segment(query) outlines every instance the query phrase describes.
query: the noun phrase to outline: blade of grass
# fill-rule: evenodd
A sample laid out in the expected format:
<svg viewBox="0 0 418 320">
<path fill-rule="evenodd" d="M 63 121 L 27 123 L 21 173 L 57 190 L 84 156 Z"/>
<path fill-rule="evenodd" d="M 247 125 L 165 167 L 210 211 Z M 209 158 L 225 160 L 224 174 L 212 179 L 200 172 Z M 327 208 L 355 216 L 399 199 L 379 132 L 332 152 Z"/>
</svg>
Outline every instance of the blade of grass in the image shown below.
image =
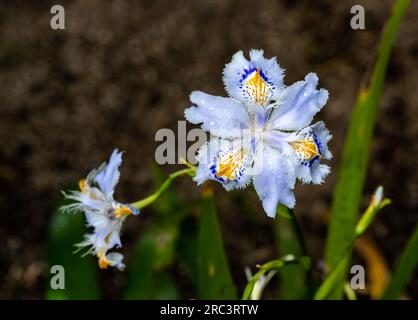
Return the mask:
<svg viewBox="0 0 418 320">
<path fill-rule="evenodd" d="M 237 293 L 229 269 L 223 246 L 221 233 L 212 192 L 206 185 L 202 199 L 202 213 L 200 219 L 200 224 L 198 240 L 198 291 L 200 299 L 237 299 Z"/>
<path fill-rule="evenodd" d="M 48 287 L 46 294 L 46 298 L 50 300 L 85 299 L 100 299 L 100 294 L 97 282 L 97 267 L 95 259 L 90 255 L 83 257 L 79 254 L 73 254 L 75 247 L 73 245 L 83 240 L 83 236 L 87 231 L 84 220 L 84 214 L 64 214 L 56 210 L 51 219 L 49 227 L 49 235 L 48 258 L 49 266 L 60 265 L 64 267 L 65 275 L 65 289 L 52 289 L 50 285 L 50 278 L 55 275 L 49 274 Z"/>
<path fill-rule="evenodd" d="M 416 271 L 416 267 L 418 263 L 418 227 L 417 225 L 405 248 L 398 262 L 394 272 L 386 289 L 381 299 L 389 300 L 398 299 L 405 289 L 405 287 L 410 279 Z"/>
<path fill-rule="evenodd" d="M 339 176 L 334 194 L 331 212 L 331 220 L 326 245 L 325 260 L 330 271 L 335 268 L 343 255 L 351 256 L 351 251 L 345 253 L 353 238 L 355 224 L 363 190 L 374 126 L 377 116 L 380 98 L 383 91 L 385 74 L 389 59 L 392 46 L 400 23 L 408 5 L 409 0 L 397 0 L 394 4 L 391 16 L 384 29 L 379 49 L 378 57 L 372 74 L 371 81 L 368 87 L 361 89 L 353 113 L 345 143 L 340 166 Z M 338 282 L 338 288 L 332 298 L 342 298 L 343 288 L 350 259 L 343 258 L 347 263 Z"/>
</svg>

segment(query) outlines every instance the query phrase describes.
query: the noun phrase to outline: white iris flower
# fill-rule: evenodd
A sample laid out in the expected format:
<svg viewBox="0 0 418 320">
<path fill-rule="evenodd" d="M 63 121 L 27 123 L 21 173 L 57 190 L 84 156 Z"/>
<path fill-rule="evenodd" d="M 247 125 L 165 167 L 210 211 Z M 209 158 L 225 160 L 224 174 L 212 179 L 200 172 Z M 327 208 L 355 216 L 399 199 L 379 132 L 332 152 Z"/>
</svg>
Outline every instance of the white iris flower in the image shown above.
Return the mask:
<svg viewBox="0 0 418 320">
<path fill-rule="evenodd" d="M 100 269 L 105 269 L 111 266 L 123 270 L 125 266 L 123 263 L 123 255 L 116 252 L 107 253 L 113 248 L 121 248 L 120 234 L 123 223 L 127 216 L 131 214 L 137 215 L 140 211 L 127 204 L 123 204 L 116 201 L 113 197 L 115 187 L 118 182 L 120 174 L 119 167 L 122 161 L 122 153 L 115 149 L 112 154 L 108 163 L 104 163 L 99 169 L 91 171 L 87 178 L 80 180 L 79 185 L 81 191 L 72 191 L 63 194 L 67 198 L 75 202 L 61 207 L 62 212 L 73 213 L 83 211 L 87 221 L 87 225 L 93 228 L 93 232 L 85 235 L 85 241 L 75 245 L 81 249 L 85 247 L 89 248 L 86 254 L 93 254 L 97 256 Z"/>
<path fill-rule="evenodd" d="M 226 90 L 230 97 L 219 97 L 196 91 L 191 94 L 190 98 L 193 105 L 185 110 L 185 119 L 194 124 L 201 124 L 202 129 L 211 133 L 211 140 L 200 149 L 198 157 L 199 165 L 197 169 L 195 180 L 200 184 L 209 179 L 222 183 L 226 190 L 245 187 L 252 181 L 268 216 L 274 217 L 279 202 L 292 209 L 295 204 L 293 189 L 297 178 L 305 183 L 321 184 L 330 170 L 328 166 L 320 163 L 320 159 L 330 159 L 332 156 L 326 144 L 332 137 L 323 122 L 311 123 L 315 114 L 327 103 L 328 93 L 325 89 L 317 89 L 318 79 L 316 73 L 309 73 L 304 80 L 289 86 L 283 85 L 283 70 L 278 64 L 275 57 L 270 59 L 264 58 L 262 50 L 251 50 L 249 62 L 244 56 L 242 51 L 237 52 L 225 67 L 223 77 Z"/>
</svg>

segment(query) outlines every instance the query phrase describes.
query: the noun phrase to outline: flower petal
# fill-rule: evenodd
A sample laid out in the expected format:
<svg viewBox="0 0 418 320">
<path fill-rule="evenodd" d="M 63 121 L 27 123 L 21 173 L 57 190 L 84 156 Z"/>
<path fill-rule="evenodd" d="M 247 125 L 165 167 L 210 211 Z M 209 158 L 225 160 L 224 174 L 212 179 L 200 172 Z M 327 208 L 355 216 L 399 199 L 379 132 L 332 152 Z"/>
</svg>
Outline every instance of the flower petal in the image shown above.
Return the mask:
<svg viewBox="0 0 418 320">
<path fill-rule="evenodd" d="M 328 99 L 328 91 L 324 89 L 317 90 L 318 78 L 315 73 L 310 73 L 306 76 L 304 81 L 299 81 L 288 87 L 284 91 L 279 106 L 273 111 L 269 120 L 269 129 L 286 130 L 298 130 L 309 125 L 311 123 L 314 116 L 326 103 Z"/>
<path fill-rule="evenodd" d="M 62 193 L 66 199 L 73 200 L 74 202 L 60 207 L 60 210 L 65 213 L 76 213 L 80 211 L 84 211 L 88 210 L 97 212 L 101 212 L 106 205 L 106 202 L 101 193 L 102 192 L 98 192 L 92 193 L 99 189 L 92 189 L 87 192 L 74 191 L 64 192 Z"/>
<path fill-rule="evenodd" d="M 255 167 L 256 167 L 253 179 L 254 186 L 262 203 L 264 209 L 269 217 L 275 217 L 278 203 L 280 203 L 290 208 L 293 208 L 295 204 L 295 198 L 292 190 L 295 184 L 295 177 L 294 168 L 290 160 L 285 157 L 277 150 L 265 144 L 261 144 L 258 148 L 255 159 Z"/>
<path fill-rule="evenodd" d="M 111 252 L 107 254 L 106 253 L 106 258 L 109 262 L 111 266 L 115 267 L 119 270 L 121 270 L 121 271 L 125 269 L 125 265 L 123 262 L 123 258 L 124 258 L 123 254 L 116 252 Z"/>
<path fill-rule="evenodd" d="M 109 223 L 109 219 L 106 215 L 102 213 L 98 213 L 95 211 L 85 210 L 85 216 L 87 221 L 87 225 L 94 228 L 96 230 L 101 230 L 105 228 Z"/>
<path fill-rule="evenodd" d="M 123 219 L 118 219 L 118 221 L 114 222 L 112 222 L 112 230 L 110 234 L 108 236 L 106 240 L 107 240 L 108 248 L 110 249 L 114 247 L 119 248 L 122 246 L 120 236 L 120 234 L 123 222 Z"/>
<path fill-rule="evenodd" d="M 330 168 L 326 165 L 320 164 L 320 159 L 330 159 L 332 155 L 328 148 L 327 143 L 333 137 L 326 128 L 324 123 L 321 121 L 313 125 L 305 128 L 296 133 L 288 134 L 288 137 L 285 139 L 294 150 L 294 160 L 296 167 L 296 175 L 302 182 L 306 183 L 321 184 L 326 176 L 330 172 Z"/>
<path fill-rule="evenodd" d="M 250 62 L 245 58 L 242 51 L 238 51 L 232 58 L 230 63 L 226 64 L 223 73 L 225 87 L 230 96 L 237 100 L 250 105 L 257 105 L 266 106 L 271 100 L 275 100 L 283 86 L 283 71 L 278 64 L 275 57 L 268 59 L 264 58 L 263 54 L 263 50 L 253 50 L 250 51 Z"/>
<path fill-rule="evenodd" d="M 194 91 L 190 96 L 190 100 L 195 105 L 185 110 L 185 116 L 188 121 L 194 124 L 202 123 L 201 128 L 206 131 L 209 131 L 212 135 L 226 137 L 236 137 L 241 135 L 241 130 L 250 128 L 251 121 L 248 113 L 244 106 L 233 99 L 215 96 L 198 91 Z"/>
<path fill-rule="evenodd" d="M 122 153 L 115 149 L 112 154 L 108 162 L 103 169 L 99 170 L 99 172 L 95 175 L 94 180 L 98 185 L 100 189 L 105 195 L 108 198 L 113 198 L 114 189 L 118 181 L 120 176 L 119 167 L 122 162 Z"/>
<path fill-rule="evenodd" d="M 199 163 L 194 180 L 200 185 L 207 180 L 214 180 L 220 182 L 227 191 L 235 188 L 243 188 L 250 182 L 251 178 L 250 173 L 252 159 L 250 146 L 239 139 L 233 140 L 214 138 L 200 148 L 197 159 Z"/>
<path fill-rule="evenodd" d="M 265 143 L 272 147 L 276 149 L 284 155 L 289 156 L 293 155 L 294 151 L 292 147 L 289 144 L 286 139 L 288 138 L 289 134 L 285 132 L 275 131 L 276 130 L 272 130 L 270 131 L 266 131 L 264 134 L 264 139 Z"/>
</svg>

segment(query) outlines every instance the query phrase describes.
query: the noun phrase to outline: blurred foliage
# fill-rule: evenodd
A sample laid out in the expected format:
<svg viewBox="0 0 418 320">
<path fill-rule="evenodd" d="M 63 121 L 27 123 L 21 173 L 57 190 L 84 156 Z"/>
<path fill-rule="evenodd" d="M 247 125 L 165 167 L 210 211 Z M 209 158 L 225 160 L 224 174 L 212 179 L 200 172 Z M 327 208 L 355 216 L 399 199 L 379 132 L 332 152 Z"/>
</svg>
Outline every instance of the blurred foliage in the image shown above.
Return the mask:
<svg viewBox="0 0 418 320">
<path fill-rule="evenodd" d="M 178 298 L 177 290 L 170 273 L 170 268 L 175 255 L 175 245 L 178 237 L 179 225 L 178 227 L 179 219 L 170 219 L 164 223 L 152 226 L 141 235 L 134 250 L 134 254 L 129 266 L 128 280 L 124 295 L 128 299 L 174 299 Z"/>
<path fill-rule="evenodd" d="M 416 267 L 418 263 L 418 226 L 416 226 L 414 231 L 406 246 L 392 275 L 391 279 L 387 288 L 385 292 L 381 298 L 387 300 L 392 299 L 398 299 L 402 293 L 403 293 L 407 283 L 416 271 Z"/>
<path fill-rule="evenodd" d="M 176 285 L 171 274 L 170 269 L 174 260 L 177 241 L 181 222 L 184 217 L 184 208 L 175 193 L 168 189 L 160 193 L 158 201 L 154 202 L 151 206 L 155 214 L 152 226 L 139 236 L 130 265 L 128 267 L 128 279 L 124 294 L 125 299 L 178 299 L 178 294 Z M 165 186 L 164 175 L 158 167 L 153 166 L 153 175 L 158 184 Z"/>
<path fill-rule="evenodd" d="M 187 298 L 195 297 L 197 296 L 198 276 L 198 262 L 197 264 L 198 256 L 197 258 L 198 249 L 196 244 L 198 243 L 198 227 L 199 227 L 197 219 L 191 216 L 189 216 L 184 219 L 180 228 L 180 233 L 177 245 L 177 250 L 178 256 L 182 266 L 185 270 L 185 273 L 189 276 L 189 280 L 194 290 Z"/>
<path fill-rule="evenodd" d="M 356 241 L 355 245 L 355 249 L 357 253 L 361 256 L 365 263 L 365 268 L 367 271 L 367 285 L 364 293 L 369 295 L 373 299 L 378 299 L 381 295 L 386 286 L 389 275 L 389 270 L 386 262 L 379 248 L 373 240 L 372 237 L 364 236 Z"/>
<path fill-rule="evenodd" d="M 65 272 L 65 290 L 57 289 L 53 290 L 50 286 L 50 280 L 53 274 L 49 274 L 47 289 L 46 298 L 51 300 L 60 299 L 99 299 L 100 295 L 97 282 L 97 267 L 95 258 L 89 255 L 82 258 L 72 253 L 76 250 L 75 244 L 82 241 L 86 230 L 83 214 L 63 214 L 56 210 L 52 216 L 49 228 L 49 240 L 48 257 L 49 269 L 55 265 L 63 265 Z M 62 201 L 61 205 L 65 204 Z"/>
<path fill-rule="evenodd" d="M 361 201 L 372 139 L 373 131 L 379 108 L 379 103 L 383 90 L 385 75 L 391 51 L 399 25 L 409 3 L 409 0 L 398 0 L 394 3 L 392 14 L 385 27 L 380 44 L 378 55 L 370 81 L 366 87 L 361 89 L 351 118 L 340 165 L 339 176 L 333 198 L 330 224 L 326 246 L 325 258 L 327 266 L 331 270 L 340 269 L 340 274 L 335 293 L 331 298 L 341 298 L 346 277 L 351 254 L 351 250 L 347 250 L 351 245 L 354 233 L 354 229 Z M 346 262 L 345 266 L 339 266 L 342 260 Z"/>
</svg>

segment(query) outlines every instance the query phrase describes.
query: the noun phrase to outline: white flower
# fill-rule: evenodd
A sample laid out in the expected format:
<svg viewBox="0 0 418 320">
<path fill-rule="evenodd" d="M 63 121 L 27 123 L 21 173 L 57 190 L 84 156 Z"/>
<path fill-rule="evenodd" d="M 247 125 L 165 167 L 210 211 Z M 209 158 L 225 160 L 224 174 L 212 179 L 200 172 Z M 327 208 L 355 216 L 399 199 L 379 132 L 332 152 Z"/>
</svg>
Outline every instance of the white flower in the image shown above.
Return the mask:
<svg viewBox="0 0 418 320">
<path fill-rule="evenodd" d="M 127 204 L 122 204 L 113 199 L 114 190 L 120 176 L 119 167 L 122 161 L 122 153 L 115 149 L 112 154 L 107 164 L 105 163 L 98 169 L 90 172 L 86 179 L 82 179 L 79 183 L 80 191 L 71 191 L 63 195 L 75 202 L 61 207 L 61 211 L 70 213 L 82 211 L 85 215 L 88 226 L 93 227 L 93 232 L 85 235 L 85 241 L 75 245 L 80 248 L 88 247 L 87 255 L 89 253 L 96 255 L 99 260 L 99 267 L 105 269 L 109 266 L 115 267 L 121 270 L 125 267 L 122 261 L 123 255 L 115 252 L 107 253 L 113 248 L 121 248 L 120 234 L 122 225 L 127 216 L 131 214 L 137 215 L 140 211 Z"/>
<path fill-rule="evenodd" d="M 253 300 L 260 300 L 262 296 L 264 290 L 267 285 L 273 277 L 277 272 L 277 270 L 271 270 L 265 275 L 260 276 L 260 277 L 255 283 L 253 288 L 251 292 L 250 299 Z M 250 281 L 251 280 L 253 276 L 249 267 L 245 267 L 245 273 L 248 281 Z"/>
<path fill-rule="evenodd" d="M 320 163 L 320 159 L 330 159 L 332 155 L 328 149 L 327 144 L 332 137 L 322 121 L 311 125 L 314 116 L 325 104 L 328 98 L 328 92 L 323 89 L 317 89 L 318 79 L 317 74 L 309 73 L 304 80 L 287 87 L 283 83 L 283 71 L 276 62 L 276 58 L 264 59 L 262 50 L 250 50 L 250 60 L 246 59 L 241 51 L 237 52 L 230 63 L 226 65 L 223 73 L 225 87 L 230 97 L 219 97 L 196 91 L 191 94 L 190 98 L 193 105 L 185 110 L 185 117 L 190 123 L 198 124 L 212 135 L 211 140 L 200 149 L 198 157 L 199 164 L 195 179 L 200 184 L 209 179 L 220 182 L 227 190 L 245 187 L 252 181 L 265 210 L 269 217 L 275 217 L 278 202 L 292 209 L 295 204 L 293 190 L 296 178 L 305 183 L 321 184 L 330 171 L 329 167 Z"/>
</svg>

